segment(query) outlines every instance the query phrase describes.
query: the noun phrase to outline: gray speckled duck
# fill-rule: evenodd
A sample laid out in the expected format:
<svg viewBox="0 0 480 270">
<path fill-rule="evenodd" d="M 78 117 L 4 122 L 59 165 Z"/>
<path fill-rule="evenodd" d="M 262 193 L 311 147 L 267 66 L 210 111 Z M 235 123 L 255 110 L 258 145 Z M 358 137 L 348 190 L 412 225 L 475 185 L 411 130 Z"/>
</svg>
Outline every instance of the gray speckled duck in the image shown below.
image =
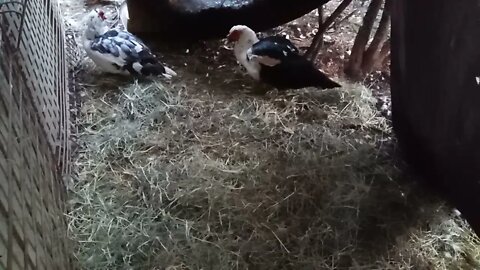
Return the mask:
<svg viewBox="0 0 480 270">
<path fill-rule="evenodd" d="M 86 52 L 96 65 L 106 72 L 120 74 L 139 76 L 152 76 L 161 75 L 169 79 L 177 75 L 173 70 L 163 65 L 159 61 L 146 45 L 138 38 L 129 32 L 108 28 L 105 22 L 105 13 L 101 10 L 94 9 L 87 15 L 86 22 L 87 26 L 83 38 L 83 45 Z"/>
</svg>

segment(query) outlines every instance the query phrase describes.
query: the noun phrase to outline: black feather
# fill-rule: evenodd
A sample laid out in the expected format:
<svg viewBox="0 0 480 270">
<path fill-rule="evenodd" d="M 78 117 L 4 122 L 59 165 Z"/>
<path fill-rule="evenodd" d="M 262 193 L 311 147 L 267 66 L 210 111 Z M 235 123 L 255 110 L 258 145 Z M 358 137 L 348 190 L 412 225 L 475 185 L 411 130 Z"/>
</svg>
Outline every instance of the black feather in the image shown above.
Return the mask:
<svg viewBox="0 0 480 270">
<path fill-rule="evenodd" d="M 141 73 L 146 76 L 154 75 L 158 75 L 162 74 L 166 72 L 164 67 L 152 53 L 148 50 L 143 50 L 139 52 L 138 57 L 138 63 L 142 64 L 142 68 Z"/>
<path fill-rule="evenodd" d="M 295 89 L 309 87 L 317 87 L 325 89 L 330 88 L 340 87 L 341 85 L 332 80 L 325 74 L 316 68 L 313 63 L 300 55 L 298 48 L 286 38 L 278 36 L 270 36 L 262 39 L 252 46 L 252 54 L 260 56 L 266 56 L 280 60 L 280 63 L 272 67 L 261 64 L 260 77 L 263 81 L 275 87 L 280 90 L 291 89 Z"/>
<path fill-rule="evenodd" d="M 256 55 L 262 56 L 266 56 L 280 60 L 292 54 L 299 54 L 299 50 L 295 46 L 295 45 L 285 38 L 280 36 L 271 36 L 262 39 L 256 43 L 252 47 L 252 53 Z"/>
<path fill-rule="evenodd" d="M 287 58 L 283 59 L 281 63 L 272 67 L 262 65 L 260 72 L 260 76 L 262 80 L 280 90 L 304 88 L 307 87 L 318 87 L 324 89 L 341 87 L 341 85 L 332 80 L 325 74 L 319 70 L 310 62 L 301 56 L 299 55 L 292 55 Z"/>
<path fill-rule="evenodd" d="M 119 69 L 126 70 L 133 75 L 144 75 L 144 76 L 165 74 L 165 69 L 164 67 L 146 45 L 139 39 L 126 31 L 110 30 L 104 34 L 96 38 L 91 45 L 91 49 L 103 54 L 110 54 L 116 57 L 120 57 L 121 56 L 120 52 L 123 52 L 123 59 L 126 63 Z M 134 63 L 139 63 L 142 67 L 139 74 L 133 67 Z"/>
<path fill-rule="evenodd" d="M 271 36 L 269 37 L 263 38 L 262 41 L 267 42 L 265 41 L 276 43 L 280 45 L 294 53 L 299 53 L 299 51 L 297 47 L 289 40 L 282 36 Z"/>
<path fill-rule="evenodd" d="M 110 30 L 103 34 L 102 37 L 108 38 L 109 37 L 114 37 L 118 35 L 118 31 L 113 29 L 111 30 Z"/>
</svg>

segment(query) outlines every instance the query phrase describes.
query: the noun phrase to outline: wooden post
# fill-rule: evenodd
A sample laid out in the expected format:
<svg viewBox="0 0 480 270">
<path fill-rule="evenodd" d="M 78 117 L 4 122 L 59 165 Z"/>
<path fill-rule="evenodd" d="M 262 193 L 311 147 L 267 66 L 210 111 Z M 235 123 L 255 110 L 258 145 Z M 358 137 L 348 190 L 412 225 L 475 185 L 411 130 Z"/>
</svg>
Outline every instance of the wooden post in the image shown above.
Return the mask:
<svg viewBox="0 0 480 270">
<path fill-rule="evenodd" d="M 419 1 L 392 1 L 392 113 L 394 129 L 408 161 L 425 182 L 446 196 L 468 221 L 476 232 L 480 235 L 480 86 L 477 79 L 480 75 L 480 6 L 476 0 L 429 0 Z"/>
</svg>

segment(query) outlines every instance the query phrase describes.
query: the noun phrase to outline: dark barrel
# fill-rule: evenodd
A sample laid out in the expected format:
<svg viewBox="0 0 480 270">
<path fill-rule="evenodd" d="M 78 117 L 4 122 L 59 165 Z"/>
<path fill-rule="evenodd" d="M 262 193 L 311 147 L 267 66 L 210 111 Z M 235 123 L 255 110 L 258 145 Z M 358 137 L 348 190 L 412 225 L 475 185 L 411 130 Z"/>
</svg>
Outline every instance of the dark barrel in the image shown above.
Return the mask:
<svg viewBox="0 0 480 270">
<path fill-rule="evenodd" d="M 263 31 L 283 24 L 302 16 L 330 0 L 211 0 L 126 0 L 130 15 L 128 30 L 144 38 L 167 41 L 192 41 L 202 39 L 224 38 L 233 25 L 244 24 L 257 31 Z"/>
</svg>

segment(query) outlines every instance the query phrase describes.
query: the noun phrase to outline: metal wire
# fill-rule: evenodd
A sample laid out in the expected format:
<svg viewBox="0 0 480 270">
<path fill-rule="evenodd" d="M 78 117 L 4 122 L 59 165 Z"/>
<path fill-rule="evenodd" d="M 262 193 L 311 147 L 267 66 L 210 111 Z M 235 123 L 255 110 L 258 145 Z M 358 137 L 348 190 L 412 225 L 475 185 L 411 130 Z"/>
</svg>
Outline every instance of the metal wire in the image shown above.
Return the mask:
<svg viewBox="0 0 480 270">
<path fill-rule="evenodd" d="M 55 0 L 18 0 L 8 1 L 0 0 L 0 70 L 0 89 L 5 90 L 0 92 L 0 127 L 0 193 L 4 199 L 0 199 L 0 244 L 0 249 L 5 254 L 0 254 L 0 269 L 12 270 L 17 269 L 72 269 L 69 246 L 64 217 L 65 187 L 62 182 L 62 175 L 68 174 L 69 170 L 70 147 L 69 143 L 71 116 L 69 112 L 70 104 L 75 102 L 75 96 L 70 95 L 75 77 L 71 69 L 75 56 L 74 39 L 65 35 L 65 27 Z"/>
<path fill-rule="evenodd" d="M 19 1 L 1 1 L 0 4 L 0 15 L 3 14 L 11 13 L 15 13 L 19 15 L 21 15 L 24 13 L 15 10 L 11 10 L 1 11 L 2 6 L 6 6 L 8 4 L 17 4 L 23 6 L 24 4 L 23 2 Z"/>
<path fill-rule="evenodd" d="M 20 25 L 18 31 L 18 35 L 17 40 L 16 49 L 18 49 L 20 45 L 21 39 L 22 34 L 25 21 L 25 17 L 26 15 L 28 5 L 27 5 L 29 0 L 25 0 L 24 2 L 20 1 L 4 1 L 0 2 L 0 15 L 8 14 L 13 13 L 19 15 L 20 15 Z M 2 11 L 2 7 L 8 5 L 8 4 L 17 5 L 21 6 L 21 12 L 17 10 L 9 9 Z"/>
<path fill-rule="evenodd" d="M 27 9 L 29 0 L 25 0 L 25 2 L 23 6 L 21 17 L 21 22 L 20 22 L 18 38 L 17 43 L 17 49 L 20 45 L 21 37 L 23 30 L 25 19 Z"/>
</svg>

